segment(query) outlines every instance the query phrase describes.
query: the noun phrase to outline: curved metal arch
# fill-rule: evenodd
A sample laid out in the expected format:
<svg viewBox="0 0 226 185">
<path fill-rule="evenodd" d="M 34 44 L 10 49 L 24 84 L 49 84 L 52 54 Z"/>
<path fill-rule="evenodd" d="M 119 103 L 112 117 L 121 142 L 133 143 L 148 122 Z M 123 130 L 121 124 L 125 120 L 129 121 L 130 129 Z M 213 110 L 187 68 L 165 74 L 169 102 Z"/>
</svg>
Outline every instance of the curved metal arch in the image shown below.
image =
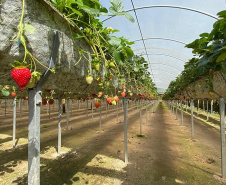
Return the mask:
<svg viewBox="0 0 226 185">
<path fill-rule="evenodd" d="M 176 70 L 181 72 L 183 69 L 181 70 L 177 68 L 176 68 L 173 66 L 167 64 L 161 63 L 151 63 L 151 66 L 153 64 L 164 65 L 172 68 Z"/>
<path fill-rule="evenodd" d="M 156 69 L 156 70 L 153 69 L 153 71 L 154 71 L 157 72 L 156 71 L 163 72 L 169 76 L 172 75 L 176 77 L 181 73 L 178 74 L 174 73 L 164 70 L 160 70 Z M 153 72 L 153 75 L 158 75 L 159 73 L 155 73 Z"/>
<path fill-rule="evenodd" d="M 162 53 L 158 53 L 150 54 L 148 52 L 148 55 L 159 55 L 166 56 L 179 60 L 183 62 L 188 62 L 186 61 L 174 56 Z"/>
<path fill-rule="evenodd" d="M 163 40 L 171 41 L 183 44 L 183 45 L 187 45 L 188 44 L 182 41 L 177 40 L 168 38 L 156 37 L 152 37 L 150 38 L 139 39 L 132 41 L 135 42 L 136 42 L 144 40 L 152 40 L 156 39 Z"/>
<path fill-rule="evenodd" d="M 150 5 L 152 6 L 147 6 L 135 8 L 125 11 L 128 12 L 144 9 L 153 8 L 172 8 L 186 10 L 191 11 L 202 14 L 215 19 L 218 20 L 219 20 L 219 18 L 211 14 L 198 10 L 186 7 L 179 6 L 167 5 Z M 110 17 L 102 21 L 103 22 L 104 22 L 116 16 L 110 16 Z"/>
<path fill-rule="evenodd" d="M 146 49 L 150 49 L 161 50 L 165 50 L 171 52 L 177 53 L 186 57 L 187 59 L 188 57 L 188 61 L 191 57 L 182 53 L 177 51 L 164 48 L 152 47 L 146 47 Z M 134 49 L 134 51 L 145 50 L 145 48 L 140 48 L 138 49 Z M 145 54 L 140 54 L 143 55 L 147 55 Z"/>
</svg>

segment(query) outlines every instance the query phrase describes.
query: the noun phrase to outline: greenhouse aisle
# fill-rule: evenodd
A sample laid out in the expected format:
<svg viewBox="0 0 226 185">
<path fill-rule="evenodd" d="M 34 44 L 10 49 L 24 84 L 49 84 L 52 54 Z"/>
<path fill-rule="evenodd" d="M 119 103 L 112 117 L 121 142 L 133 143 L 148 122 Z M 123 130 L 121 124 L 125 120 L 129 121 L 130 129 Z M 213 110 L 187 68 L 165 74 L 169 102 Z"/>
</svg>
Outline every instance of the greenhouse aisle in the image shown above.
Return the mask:
<svg viewBox="0 0 226 185">
<path fill-rule="evenodd" d="M 190 116 L 188 115 L 184 116 L 184 126 L 181 126 L 180 119 L 176 120 L 175 117 L 167 107 L 165 103 L 160 103 L 155 113 L 151 115 L 151 119 L 148 125 L 144 127 L 145 131 L 146 139 L 143 139 L 140 143 L 139 150 L 130 151 L 130 160 L 131 164 L 126 168 L 128 175 L 128 181 L 123 184 L 186 184 L 192 185 L 199 184 L 207 185 L 222 184 L 220 181 L 220 143 L 219 131 L 212 127 L 198 120 L 194 119 L 195 135 L 195 139 L 191 141 L 190 122 Z M 178 118 L 180 118 L 180 113 L 178 110 Z M 134 169 L 138 169 L 135 172 Z"/>
<path fill-rule="evenodd" d="M 110 106 L 106 115 L 106 108 L 102 106 L 102 127 L 100 131 L 99 126 L 99 110 L 94 110 L 94 121 L 92 122 L 90 110 L 87 117 L 85 106 L 83 103 L 80 110 L 74 108 L 70 115 L 69 130 L 66 130 L 66 114 L 62 114 L 62 153 L 59 157 L 57 154 L 57 109 L 51 111 L 51 120 L 46 112 L 46 107 L 43 107 L 41 119 L 41 185 L 47 185 L 52 184 L 56 185 L 71 184 L 75 184 L 82 185 L 86 184 L 97 185 L 151 185 L 149 184 L 160 185 L 165 184 L 172 185 L 176 184 L 199 185 L 213 185 L 222 184 L 220 176 L 221 171 L 220 164 L 220 139 L 218 130 L 200 121 L 195 119 L 194 125 L 195 129 L 195 139 L 191 141 L 190 124 L 190 115 L 184 115 L 184 126 L 181 126 L 180 119 L 175 120 L 175 117 L 163 102 L 160 102 L 155 113 L 150 114 L 151 110 L 148 108 L 148 123 L 146 124 L 145 106 L 143 107 L 142 116 L 144 137 L 139 137 L 140 131 L 139 107 L 132 102 L 130 102 L 128 112 L 128 149 L 129 163 L 125 166 L 124 159 L 124 152 L 123 113 L 121 103 L 119 107 L 119 122 L 117 122 L 116 111 L 115 106 Z M 12 128 L 10 124 L 12 123 L 11 112 L 8 112 L 7 118 L 1 117 L 2 121 L 0 125 L 1 132 L 0 157 L 0 180 L 1 184 L 27 184 L 27 118 L 19 119 L 17 133 L 18 143 L 18 147 L 14 149 L 10 149 Z M 22 110 L 27 110 L 25 106 Z M 2 136 L 7 137 L 3 140 Z"/>
</svg>

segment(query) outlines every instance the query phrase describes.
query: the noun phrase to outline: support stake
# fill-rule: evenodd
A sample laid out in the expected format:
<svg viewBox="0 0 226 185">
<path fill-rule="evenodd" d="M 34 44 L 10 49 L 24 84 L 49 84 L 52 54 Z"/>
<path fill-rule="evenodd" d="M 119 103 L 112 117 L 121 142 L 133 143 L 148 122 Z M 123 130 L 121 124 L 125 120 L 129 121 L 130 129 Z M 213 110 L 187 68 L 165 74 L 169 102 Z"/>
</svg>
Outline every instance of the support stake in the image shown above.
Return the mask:
<svg viewBox="0 0 226 185">
<path fill-rule="evenodd" d="M 13 109 L 13 148 L 15 148 L 16 144 L 16 97 L 14 97 L 13 104 L 14 108 Z"/>
<path fill-rule="evenodd" d="M 123 100 L 124 108 L 124 145 L 125 159 L 125 163 L 128 164 L 128 154 L 127 139 L 127 100 L 124 96 Z"/>
<path fill-rule="evenodd" d="M 221 141 L 221 166 L 222 178 L 225 179 L 226 177 L 226 153 L 225 132 L 225 102 L 224 98 L 220 98 L 220 125 Z"/>
</svg>

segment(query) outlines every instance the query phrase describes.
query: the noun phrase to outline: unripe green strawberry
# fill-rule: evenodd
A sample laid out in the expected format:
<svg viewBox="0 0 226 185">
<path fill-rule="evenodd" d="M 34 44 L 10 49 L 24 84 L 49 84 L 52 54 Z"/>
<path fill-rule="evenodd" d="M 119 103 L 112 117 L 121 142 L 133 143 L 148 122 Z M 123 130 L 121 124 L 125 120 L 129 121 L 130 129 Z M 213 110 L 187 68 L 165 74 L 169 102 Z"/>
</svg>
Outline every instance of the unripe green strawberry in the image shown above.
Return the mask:
<svg viewBox="0 0 226 185">
<path fill-rule="evenodd" d="M 16 82 L 19 87 L 21 87 L 21 90 L 27 85 L 31 77 L 31 73 L 29 69 L 26 67 L 16 67 L 11 71 L 11 75 L 12 77 Z"/>
<path fill-rule="evenodd" d="M 111 104 L 114 105 L 116 105 L 116 100 L 112 99 L 114 100 L 111 100 Z"/>
<path fill-rule="evenodd" d="M 91 84 L 93 81 L 93 77 L 91 76 L 87 76 L 86 78 L 86 82 L 89 84 Z"/>
<path fill-rule="evenodd" d="M 115 66 L 114 62 L 110 62 L 109 65 L 109 67 L 114 68 L 115 68 Z"/>
</svg>

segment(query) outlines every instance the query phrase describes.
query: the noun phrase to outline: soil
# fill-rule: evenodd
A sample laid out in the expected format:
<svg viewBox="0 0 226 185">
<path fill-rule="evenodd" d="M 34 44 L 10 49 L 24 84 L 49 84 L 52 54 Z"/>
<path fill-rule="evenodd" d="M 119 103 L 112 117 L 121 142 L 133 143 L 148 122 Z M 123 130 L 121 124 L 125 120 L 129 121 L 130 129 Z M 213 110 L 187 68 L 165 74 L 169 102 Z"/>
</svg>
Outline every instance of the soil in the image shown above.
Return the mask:
<svg viewBox="0 0 226 185">
<path fill-rule="evenodd" d="M 146 117 L 145 103 L 142 110 L 142 134 L 140 131 L 140 114 L 138 106 L 133 102 L 129 102 L 128 113 L 128 165 L 124 161 L 124 137 L 123 112 L 121 102 L 119 106 L 119 117 L 117 120 L 117 112 L 115 106 L 109 106 L 109 111 L 103 104 L 102 109 L 102 123 L 100 129 L 99 116 L 99 110 L 94 110 L 94 119 L 92 122 L 91 110 L 85 110 L 86 103 L 82 103 L 79 110 L 76 102 L 74 102 L 70 111 L 69 130 L 66 123 L 67 114 L 62 114 L 62 146 L 60 155 L 57 154 L 58 114 L 56 105 L 50 107 L 50 119 L 48 112 L 48 106 L 42 106 L 41 123 L 41 174 L 41 185 L 53 185 L 74 184 L 82 185 L 86 184 L 97 185 L 161 185 L 165 184 L 172 185 L 176 184 L 197 185 L 211 185 L 226 184 L 226 182 L 221 178 L 220 133 L 218 129 L 198 119 L 194 119 L 194 126 L 195 132 L 194 139 L 191 139 L 190 115 L 184 114 L 184 125 L 181 126 L 180 113 L 178 110 L 178 121 L 163 101 L 159 103 L 153 114 L 153 106 L 148 106 L 147 121 Z M 17 109 L 17 128 L 16 132 L 17 146 L 12 149 L 12 104 L 8 105 L 6 118 L 4 114 L 4 104 L 0 104 L 0 184 L 4 185 L 17 184 L 27 184 L 27 179 L 28 165 L 27 161 L 28 155 L 27 141 L 28 129 L 28 108 L 25 100 L 23 106 L 22 117 Z"/>
</svg>

